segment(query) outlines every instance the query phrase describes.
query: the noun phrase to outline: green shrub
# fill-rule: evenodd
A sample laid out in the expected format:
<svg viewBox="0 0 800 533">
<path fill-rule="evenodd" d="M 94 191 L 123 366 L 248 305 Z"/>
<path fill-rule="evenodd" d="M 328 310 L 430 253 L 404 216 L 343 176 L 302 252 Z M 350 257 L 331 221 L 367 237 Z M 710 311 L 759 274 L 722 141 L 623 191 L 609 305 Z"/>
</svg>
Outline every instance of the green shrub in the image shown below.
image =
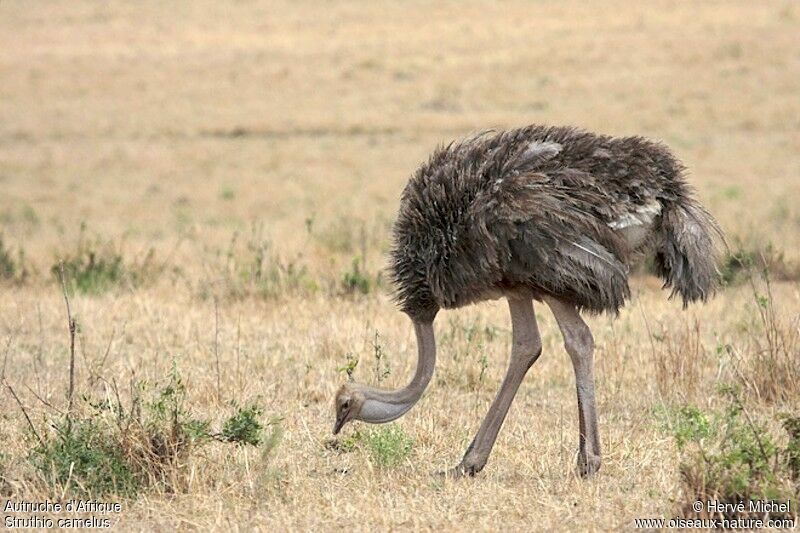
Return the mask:
<svg viewBox="0 0 800 533">
<path fill-rule="evenodd" d="M 111 426 L 94 419 L 80 420 L 73 423 L 66 419 L 61 419 L 54 424 L 55 435 L 34 449 L 29 458 L 32 464 L 53 484 L 64 486 L 70 491 L 88 495 L 102 495 L 111 494 L 131 497 L 137 493 L 141 485 L 118 442 Z"/>
<path fill-rule="evenodd" d="M 224 422 L 220 435 L 223 440 L 240 444 L 249 444 L 255 446 L 261 444 L 263 426 L 258 418 L 263 414 L 263 410 L 257 405 L 251 405 L 244 407 L 239 407 L 235 402 L 231 402 L 236 411 L 231 417 Z"/>
<path fill-rule="evenodd" d="M 753 272 L 768 272 L 773 279 L 788 281 L 795 281 L 800 279 L 800 265 L 789 261 L 785 257 L 784 252 L 775 247 L 771 242 L 764 243 L 760 242 L 745 242 L 739 241 L 734 249 L 728 252 L 722 259 L 720 270 L 721 281 L 725 285 L 736 285 L 746 281 Z"/>
<path fill-rule="evenodd" d="M 48 485 L 60 491 L 91 497 L 114 495 L 131 497 L 148 487 L 158 486 L 171 492 L 183 491 L 187 483 L 184 465 L 193 451 L 215 441 L 254 445 L 265 443 L 265 453 L 269 453 L 278 443 L 280 428 L 276 419 L 272 419 L 273 432 L 266 440 L 263 435 L 262 408 L 254 404 L 241 408 L 235 406 L 235 413 L 223 423 L 220 432 L 211 431 L 211 421 L 194 416 L 186 404 L 186 386 L 175 367 L 166 379 L 153 385 L 144 381 L 136 384 L 130 406 L 124 407 L 118 396 L 96 400 L 84 396 L 74 409 L 84 415 L 64 415 L 52 422 L 49 431 L 39 436 L 39 443 L 29 454 L 29 461 Z"/>
<path fill-rule="evenodd" d="M 768 419 L 754 420 L 744 407 L 735 391 L 727 390 L 729 401 L 724 409 L 705 412 L 694 406 L 682 406 L 676 409 L 664 409 L 657 414 L 674 437 L 680 453 L 680 474 L 684 493 L 679 505 L 682 516 L 706 516 L 704 511 L 699 513 L 692 508 L 693 502 L 712 500 L 725 503 L 735 503 L 750 500 L 791 500 L 795 502 L 798 495 L 796 482 L 800 445 L 799 435 L 800 419 L 787 417 L 784 426 L 789 434 L 788 442 L 782 446 L 783 437 L 770 432 Z M 742 512 L 732 514 L 727 518 L 748 517 L 750 512 L 747 508 Z"/>
</svg>

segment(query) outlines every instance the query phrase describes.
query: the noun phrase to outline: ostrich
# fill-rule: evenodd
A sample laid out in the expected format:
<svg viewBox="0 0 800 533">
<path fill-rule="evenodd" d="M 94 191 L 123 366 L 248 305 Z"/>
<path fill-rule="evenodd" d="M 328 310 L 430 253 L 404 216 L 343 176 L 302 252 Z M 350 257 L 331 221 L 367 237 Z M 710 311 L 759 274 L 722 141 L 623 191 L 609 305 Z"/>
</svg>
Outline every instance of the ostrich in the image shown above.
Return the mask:
<svg viewBox="0 0 800 533">
<path fill-rule="evenodd" d="M 412 320 L 418 344 L 418 362 L 411 383 L 399 390 L 383 390 L 348 381 L 336 392 L 334 435 L 351 419 L 383 424 L 403 416 L 420 398 L 433 376 L 436 354 L 433 322 L 437 312 L 504 296 L 508 301 L 512 326 L 512 346 L 509 367 L 491 407 L 459 464 L 445 474 L 454 477 L 473 476 L 484 468 L 512 401 L 525 375 L 541 354 L 542 346 L 532 301 L 544 302 L 553 312 L 576 375 L 579 434 L 577 472 L 583 477 L 594 475 L 601 465 L 593 370 L 593 335 L 579 312 L 618 314 L 630 294 L 627 277 L 631 267 L 649 255 L 666 288 L 681 296 L 684 303 L 705 299 L 714 292 L 717 279 L 718 244 L 725 239 L 714 218 L 695 200 L 679 160 L 662 144 L 639 137 L 616 138 L 573 128 L 534 125 L 504 132 L 486 132 L 437 149 L 415 173 L 403 191 L 389 259 L 397 304 Z"/>
</svg>

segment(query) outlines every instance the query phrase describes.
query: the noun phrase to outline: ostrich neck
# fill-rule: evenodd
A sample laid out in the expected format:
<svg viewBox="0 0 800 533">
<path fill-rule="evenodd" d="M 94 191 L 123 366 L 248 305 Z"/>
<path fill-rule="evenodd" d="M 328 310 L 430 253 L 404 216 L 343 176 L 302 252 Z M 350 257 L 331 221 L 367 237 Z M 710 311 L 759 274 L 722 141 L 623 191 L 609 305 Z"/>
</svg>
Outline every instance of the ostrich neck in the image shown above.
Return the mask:
<svg viewBox="0 0 800 533">
<path fill-rule="evenodd" d="M 432 322 L 424 323 L 414 321 L 414 325 L 418 348 L 418 360 L 414 376 L 406 387 L 392 391 L 362 386 L 365 398 L 359 417 L 363 421 L 371 423 L 382 423 L 392 421 L 406 413 L 420 398 L 430 381 L 434 371 L 436 356 L 435 340 Z"/>
</svg>

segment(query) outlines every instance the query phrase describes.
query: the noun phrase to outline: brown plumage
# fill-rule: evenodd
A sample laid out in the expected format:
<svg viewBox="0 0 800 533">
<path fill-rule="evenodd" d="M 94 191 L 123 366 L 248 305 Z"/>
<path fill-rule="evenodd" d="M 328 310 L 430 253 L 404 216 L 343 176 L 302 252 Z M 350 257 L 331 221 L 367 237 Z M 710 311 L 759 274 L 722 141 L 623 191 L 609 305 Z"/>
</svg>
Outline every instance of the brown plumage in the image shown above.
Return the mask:
<svg viewBox="0 0 800 533">
<path fill-rule="evenodd" d="M 614 138 L 569 127 L 531 126 L 503 132 L 487 132 L 437 149 L 416 172 L 404 190 L 394 232 L 391 266 L 399 306 L 414 319 L 430 320 L 440 308 L 451 308 L 524 290 L 537 299 L 548 295 L 592 312 L 617 312 L 630 294 L 627 278 L 631 265 L 652 252 L 656 271 L 684 302 L 706 299 L 715 289 L 717 246 L 721 233 L 715 221 L 695 199 L 684 177 L 684 167 L 664 145 L 639 137 Z"/>
</svg>

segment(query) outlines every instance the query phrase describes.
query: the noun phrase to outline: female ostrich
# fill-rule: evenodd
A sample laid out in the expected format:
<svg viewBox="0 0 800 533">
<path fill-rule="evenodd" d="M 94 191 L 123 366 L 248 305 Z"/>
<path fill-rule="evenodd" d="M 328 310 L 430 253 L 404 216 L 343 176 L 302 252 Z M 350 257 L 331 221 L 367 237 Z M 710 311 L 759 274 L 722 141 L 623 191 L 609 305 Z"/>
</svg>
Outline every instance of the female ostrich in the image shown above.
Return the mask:
<svg viewBox="0 0 800 533">
<path fill-rule="evenodd" d="M 682 297 L 684 303 L 705 299 L 715 290 L 717 246 L 723 235 L 713 218 L 695 199 L 683 176 L 684 168 L 664 145 L 638 137 L 613 138 L 568 127 L 531 126 L 499 133 L 485 133 L 438 149 L 417 171 L 404 190 L 394 232 L 391 267 L 398 305 L 412 319 L 418 343 L 418 362 L 412 381 L 404 388 L 392 391 L 346 382 L 336 394 L 334 435 L 351 419 L 380 424 L 401 417 L 418 401 L 433 375 L 436 354 L 433 321 L 439 309 L 450 309 L 489 299 L 507 297 L 510 309 L 513 341 L 509 368 L 495 399 L 460 464 L 448 473 L 452 476 L 473 475 L 483 469 L 508 410 L 526 372 L 539 357 L 542 346 L 531 300 L 546 302 L 556 319 L 576 374 L 579 423 L 578 471 L 583 477 L 596 473 L 601 463 L 596 414 L 593 369 L 593 336 L 578 311 L 618 313 L 630 294 L 627 277 L 630 267 L 649 253 L 664 284 Z"/>
</svg>

